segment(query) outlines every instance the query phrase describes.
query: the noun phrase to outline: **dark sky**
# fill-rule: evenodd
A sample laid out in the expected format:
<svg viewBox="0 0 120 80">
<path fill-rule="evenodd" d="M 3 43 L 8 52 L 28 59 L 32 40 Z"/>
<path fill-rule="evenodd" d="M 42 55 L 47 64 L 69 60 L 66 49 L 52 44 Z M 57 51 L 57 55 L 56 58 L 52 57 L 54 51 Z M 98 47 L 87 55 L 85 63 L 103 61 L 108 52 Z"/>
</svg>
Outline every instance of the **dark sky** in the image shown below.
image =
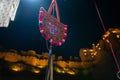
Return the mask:
<svg viewBox="0 0 120 80">
<path fill-rule="evenodd" d="M 71 55 L 78 56 L 80 48 L 91 48 L 91 46 L 94 42 L 96 44 L 104 33 L 99 19 L 93 3 L 93 0 L 57 0 L 58 2 L 60 15 L 61 21 L 69 26 L 68 30 L 68 34 L 66 42 L 60 47 L 54 47 L 52 52 L 58 55 L 61 55 L 65 57 L 69 57 Z M 31 49 L 35 50 L 39 53 L 43 52 L 47 52 L 46 44 L 44 39 L 41 35 L 39 31 L 38 24 L 38 19 L 39 9 L 42 5 L 47 11 L 52 0 L 21 0 L 16 16 L 15 21 L 11 22 L 10 23 L 8 28 L 0 28 L 0 45 L 7 49 L 25 50 L 29 50 Z M 106 28 L 107 29 L 111 27 L 120 27 L 120 5 L 119 0 L 95 0 L 97 4 L 99 9 L 104 23 Z"/>
</svg>

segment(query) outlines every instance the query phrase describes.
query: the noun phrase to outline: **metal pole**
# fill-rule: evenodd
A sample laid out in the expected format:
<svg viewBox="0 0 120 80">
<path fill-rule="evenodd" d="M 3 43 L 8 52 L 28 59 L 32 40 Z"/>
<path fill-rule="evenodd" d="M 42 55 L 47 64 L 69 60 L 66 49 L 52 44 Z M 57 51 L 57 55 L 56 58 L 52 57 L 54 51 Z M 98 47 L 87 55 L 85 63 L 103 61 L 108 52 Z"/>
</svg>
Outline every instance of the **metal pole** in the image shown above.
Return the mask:
<svg viewBox="0 0 120 80">
<path fill-rule="evenodd" d="M 51 62 L 52 58 L 51 60 L 52 50 L 52 45 L 51 45 L 49 50 L 48 59 L 48 63 L 46 75 L 45 80 L 50 80 L 48 79 L 52 80 L 49 78 L 53 76 L 51 73 L 52 71 L 51 70 L 51 66 L 52 62 L 51 64 L 52 60 Z"/>
<path fill-rule="evenodd" d="M 50 65 L 51 65 L 50 68 L 50 80 L 53 80 L 53 59 L 51 54 L 51 58 L 50 62 L 51 60 Z"/>
</svg>

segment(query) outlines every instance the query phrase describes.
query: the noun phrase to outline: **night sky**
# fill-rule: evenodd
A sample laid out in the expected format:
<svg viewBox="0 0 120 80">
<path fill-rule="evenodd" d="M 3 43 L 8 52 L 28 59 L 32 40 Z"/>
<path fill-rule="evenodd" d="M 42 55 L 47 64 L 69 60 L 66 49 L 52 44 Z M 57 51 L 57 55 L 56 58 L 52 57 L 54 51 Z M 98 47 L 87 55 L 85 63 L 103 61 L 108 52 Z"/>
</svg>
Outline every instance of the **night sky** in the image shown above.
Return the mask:
<svg viewBox="0 0 120 80">
<path fill-rule="evenodd" d="M 58 1 L 59 9 L 60 14 L 61 22 L 68 25 L 68 34 L 66 42 L 60 47 L 53 47 L 53 53 L 55 53 L 57 55 L 61 55 L 65 57 L 74 56 L 78 56 L 80 48 L 91 48 L 91 46 L 94 42 L 96 44 L 101 38 L 101 37 L 104 33 L 97 13 L 94 5 L 93 0 L 56 0 Z M 38 52 L 36 53 L 48 52 L 47 47 L 46 49 L 46 44 L 45 40 L 40 33 L 38 26 L 38 16 L 40 7 L 44 7 L 47 11 L 51 3 L 51 0 L 21 0 L 16 16 L 15 21 L 11 22 L 10 23 L 8 28 L 0 28 L 0 46 L 4 47 L 6 49 L 14 49 L 19 51 L 20 50 L 29 50 L 33 49 L 34 50 Z M 120 27 L 120 4 L 119 0 L 95 0 L 97 4 L 101 14 L 101 16 L 105 25 L 106 29 L 107 29 L 111 27 Z"/>
</svg>

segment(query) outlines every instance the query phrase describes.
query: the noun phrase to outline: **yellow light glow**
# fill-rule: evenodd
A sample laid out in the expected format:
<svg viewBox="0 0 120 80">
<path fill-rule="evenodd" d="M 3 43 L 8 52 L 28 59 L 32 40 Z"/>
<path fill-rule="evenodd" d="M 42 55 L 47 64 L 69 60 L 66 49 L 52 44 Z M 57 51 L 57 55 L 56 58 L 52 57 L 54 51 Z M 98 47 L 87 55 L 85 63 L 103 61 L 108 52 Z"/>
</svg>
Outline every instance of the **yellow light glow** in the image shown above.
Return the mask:
<svg viewBox="0 0 120 80">
<path fill-rule="evenodd" d="M 20 58 L 17 54 L 13 53 L 9 53 L 5 55 L 4 60 L 11 62 L 17 62 L 19 59 Z"/>
<path fill-rule="evenodd" d="M 87 52 L 87 50 L 83 50 L 83 52 Z"/>
<path fill-rule="evenodd" d="M 64 75 L 65 71 L 66 70 L 62 70 L 58 68 L 55 68 L 56 72 L 61 73 L 63 73 Z"/>
<path fill-rule="evenodd" d="M 71 75 L 73 75 L 77 74 L 73 71 L 70 70 L 66 72 Z"/>
<path fill-rule="evenodd" d="M 94 58 L 94 56 L 90 56 L 93 58 Z"/>
<path fill-rule="evenodd" d="M 13 71 L 21 71 L 21 69 L 16 67 L 17 68 L 12 68 Z"/>
<path fill-rule="evenodd" d="M 95 50 L 91 49 L 88 51 L 92 52 Z"/>
<path fill-rule="evenodd" d="M 40 73 L 40 69 L 32 68 L 32 70 L 31 71 L 35 73 Z"/>
<path fill-rule="evenodd" d="M 102 39 L 105 40 L 104 36 Z"/>
<path fill-rule="evenodd" d="M 70 69 L 67 68 L 62 68 L 66 71 Z"/>
<path fill-rule="evenodd" d="M 84 53 L 85 57 L 87 54 L 88 53 Z"/>
<path fill-rule="evenodd" d="M 97 54 L 97 52 L 93 52 L 95 53 L 92 55 L 96 56 Z"/>
<path fill-rule="evenodd" d="M 117 38 L 120 38 L 120 35 L 116 35 Z"/>
<path fill-rule="evenodd" d="M 62 69 L 61 73 L 65 73 L 64 69 L 63 71 Z"/>
<path fill-rule="evenodd" d="M 112 33 L 117 33 L 117 31 L 115 30 L 113 30 Z"/>
<path fill-rule="evenodd" d="M 97 46 L 101 45 L 99 44 L 98 42 Z"/>
<path fill-rule="evenodd" d="M 40 73 L 40 71 L 36 71 L 38 70 L 34 71 L 34 73 Z"/>
<path fill-rule="evenodd" d="M 55 68 L 56 72 L 61 73 L 62 72 L 59 68 Z"/>
<path fill-rule="evenodd" d="M 40 68 L 45 68 L 47 66 L 36 66 Z"/>
<path fill-rule="evenodd" d="M 106 40 L 107 43 L 109 43 L 109 40 Z"/>
<path fill-rule="evenodd" d="M 112 33 L 120 33 L 120 30 L 118 29 L 114 29 L 116 30 L 112 30 Z"/>
<path fill-rule="evenodd" d="M 120 29 L 114 29 L 118 32 L 116 33 L 120 33 Z"/>
<path fill-rule="evenodd" d="M 36 73 L 40 73 L 40 70 L 35 70 L 32 72 Z"/>
<path fill-rule="evenodd" d="M 98 49 L 101 50 L 100 46 Z"/>
<path fill-rule="evenodd" d="M 22 71 L 24 68 L 22 65 L 18 64 L 14 65 L 12 65 L 11 68 L 12 70 L 18 72 L 18 71 Z"/>
<path fill-rule="evenodd" d="M 96 48 L 100 45 L 99 42 L 96 46 Z"/>
<path fill-rule="evenodd" d="M 108 31 L 102 36 L 105 38 L 109 36 L 110 34 L 110 32 Z"/>
</svg>

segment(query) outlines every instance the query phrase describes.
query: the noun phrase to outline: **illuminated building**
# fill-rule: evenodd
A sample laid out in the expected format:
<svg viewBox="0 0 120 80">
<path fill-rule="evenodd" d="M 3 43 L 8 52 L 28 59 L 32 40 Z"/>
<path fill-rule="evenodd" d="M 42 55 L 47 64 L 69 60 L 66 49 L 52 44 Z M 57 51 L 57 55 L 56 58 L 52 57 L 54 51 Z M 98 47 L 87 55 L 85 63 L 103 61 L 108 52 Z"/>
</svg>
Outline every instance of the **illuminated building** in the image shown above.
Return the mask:
<svg viewBox="0 0 120 80">
<path fill-rule="evenodd" d="M 120 36 L 119 38 L 120 34 L 120 29 L 116 28 L 110 28 L 102 37 L 101 41 L 100 39 L 99 42 L 95 45 L 96 44 L 91 45 L 94 46 L 90 49 L 88 48 L 84 48 L 80 49 L 80 56 L 82 61 L 85 62 L 93 62 L 98 61 L 99 62 L 101 58 L 101 60 L 102 62 L 104 57 L 104 60 L 106 55 L 108 55 L 105 53 L 110 52 L 111 52 L 108 44 L 109 42 L 110 41 L 113 47 L 113 49 L 116 55 L 119 55 L 120 49 Z"/>
<path fill-rule="evenodd" d="M 119 63 L 120 61 L 120 29 L 117 28 L 113 29 L 115 28 L 110 28 L 105 34 L 104 36 L 103 34 L 103 39 L 105 43 L 106 41 L 107 47 L 109 44 L 110 43 L 111 43 L 114 53 Z M 111 33 L 109 35 L 105 36 L 107 33 Z M 108 50 L 110 50 L 110 46 L 109 48 L 108 46 Z M 112 51 L 110 51 L 110 52 L 111 52 Z M 119 64 L 120 66 L 120 63 Z"/>
<path fill-rule="evenodd" d="M 12 21 L 14 21 L 15 17 L 19 4 L 20 0 L 0 0 L 0 27 L 8 27 L 10 19 Z"/>
<path fill-rule="evenodd" d="M 56 57 L 53 53 L 52 57 L 53 61 L 53 66 L 54 64 L 53 70 L 59 74 L 66 74 L 73 75 L 77 75 L 79 74 L 79 70 L 82 69 L 84 70 L 85 69 L 87 70 L 92 69 L 93 72 L 92 72 L 96 77 L 96 73 L 100 73 L 101 71 L 101 74 L 105 74 L 106 76 L 104 77 L 109 77 L 106 75 L 112 76 L 112 73 L 105 72 L 106 69 L 110 70 L 108 71 L 112 70 L 114 61 L 112 58 L 111 52 L 109 47 L 108 43 L 111 42 L 114 51 L 116 56 L 117 56 L 118 61 L 120 62 L 120 57 L 119 59 L 120 53 L 119 55 L 120 51 L 120 29 L 116 28 L 110 28 L 102 37 L 97 44 L 93 44 L 92 47 L 93 48 L 81 48 L 79 53 L 81 61 L 76 57 L 70 56 L 70 60 L 64 61 L 63 57 L 61 56 Z M 37 54 L 34 50 L 24 51 L 19 52 L 22 54 L 17 54 L 17 51 L 15 50 L 11 50 L 13 51 L 4 52 L 0 52 L 0 59 L 5 61 L 8 62 L 15 64 L 13 65 L 8 66 L 8 68 L 14 71 L 16 71 L 18 72 L 26 70 L 29 66 L 30 67 L 29 70 L 30 71 L 34 73 L 42 73 L 42 70 L 45 69 L 48 64 L 48 53 Z M 100 77 L 101 75 L 99 77 L 100 79 L 98 80 L 104 80 Z M 21 63 L 25 65 L 20 65 L 22 64 L 18 62 L 23 62 Z M 103 69 L 105 71 L 102 73 Z M 107 78 L 108 80 L 110 79 L 108 78 Z M 95 65 L 97 66 L 94 66 Z"/>
<path fill-rule="evenodd" d="M 118 65 L 120 65 L 120 40 L 119 35 L 120 37 L 120 29 L 118 28 L 110 28 L 102 37 L 96 45 L 95 44 L 91 45 L 94 46 L 90 49 L 88 48 L 84 48 L 80 49 L 80 55 L 82 62 L 87 63 L 91 63 L 92 65 L 90 66 L 92 69 L 92 66 L 95 65 L 95 67 L 93 67 L 92 71 L 91 71 L 95 79 L 96 80 L 102 80 L 104 79 L 109 80 L 113 80 L 115 77 L 116 79 L 117 80 L 117 75 L 115 75 L 118 71 L 117 72 L 117 67 L 115 62 L 113 58 L 114 58 L 109 43 L 111 43 L 113 49 L 114 55 L 115 53 L 116 58 L 118 61 Z"/>
<path fill-rule="evenodd" d="M 84 48 L 80 50 L 80 56 L 82 61 L 85 62 L 89 62 L 94 60 L 95 56 L 97 53 L 94 49 L 86 49 Z"/>
</svg>

